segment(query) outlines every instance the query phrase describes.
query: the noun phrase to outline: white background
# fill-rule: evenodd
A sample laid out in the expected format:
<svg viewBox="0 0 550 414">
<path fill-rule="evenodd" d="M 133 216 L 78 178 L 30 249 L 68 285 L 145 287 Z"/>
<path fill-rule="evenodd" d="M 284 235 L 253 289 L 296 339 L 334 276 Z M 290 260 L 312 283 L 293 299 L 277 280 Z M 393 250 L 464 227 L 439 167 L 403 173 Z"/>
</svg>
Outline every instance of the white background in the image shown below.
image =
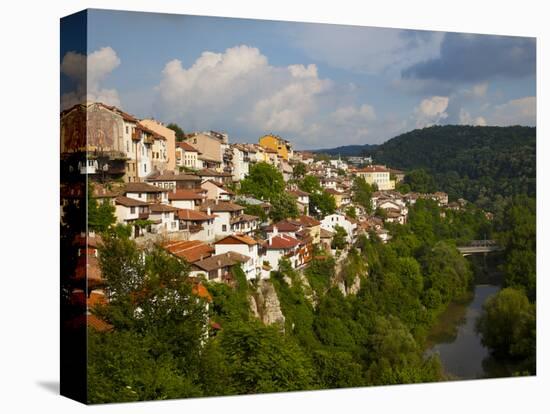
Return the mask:
<svg viewBox="0 0 550 414">
<path fill-rule="evenodd" d="M 548 110 L 549 43 L 548 14 L 542 1 L 447 1 L 393 0 L 370 2 L 341 0 L 324 3 L 292 0 L 260 1 L 228 0 L 224 1 L 170 0 L 83 1 L 79 0 L 44 1 L 8 0 L 2 3 L 0 31 L 0 104 L 1 108 L 0 147 L 1 184 L 0 189 L 0 409 L 3 413 L 21 412 L 77 413 L 86 409 L 93 412 L 224 412 L 333 412 L 377 412 L 468 413 L 491 412 L 516 413 L 549 412 L 548 335 L 548 284 L 544 281 L 549 264 L 543 253 L 549 239 L 542 219 L 549 212 L 541 206 L 548 198 L 543 186 L 548 182 L 548 130 L 543 113 Z M 538 216 L 538 374 L 536 378 L 468 381 L 427 385 L 399 386 L 316 392 L 97 406 L 89 408 L 57 395 L 59 353 L 58 304 L 58 213 L 59 18 L 87 7 L 110 8 L 192 14 L 365 25 L 389 27 L 536 36 L 538 52 Z"/>
</svg>

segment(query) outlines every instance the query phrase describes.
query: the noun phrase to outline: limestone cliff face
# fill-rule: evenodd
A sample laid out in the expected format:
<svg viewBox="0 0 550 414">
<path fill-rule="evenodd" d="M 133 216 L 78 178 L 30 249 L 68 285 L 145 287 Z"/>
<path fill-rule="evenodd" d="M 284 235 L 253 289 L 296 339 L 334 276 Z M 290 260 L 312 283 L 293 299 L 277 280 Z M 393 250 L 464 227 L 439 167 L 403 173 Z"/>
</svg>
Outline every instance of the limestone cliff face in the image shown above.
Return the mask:
<svg viewBox="0 0 550 414">
<path fill-rule="evenodd" d="M 277 323 L 284 329 L 285 317 L 282 312 L 279 299 L 272 283 L 268 280 L 261 280 L 252 296 L 249 297 L 250 307 L 253 314 L 261 320 L 264 324 L 269 325 Z"/>
</svg>

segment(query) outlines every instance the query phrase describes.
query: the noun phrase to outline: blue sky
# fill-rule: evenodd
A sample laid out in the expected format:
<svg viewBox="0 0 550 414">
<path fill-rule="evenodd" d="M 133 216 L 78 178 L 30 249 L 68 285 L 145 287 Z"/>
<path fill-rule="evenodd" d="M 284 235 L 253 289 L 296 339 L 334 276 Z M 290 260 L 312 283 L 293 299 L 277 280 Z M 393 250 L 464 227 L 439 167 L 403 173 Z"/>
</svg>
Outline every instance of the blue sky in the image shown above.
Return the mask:
<svg viewBox="0 0 550 414">
<path fill-rule="evenodd" d="M 506 125 L 535 125 L 536 61 L 535 39 L 528 38 L 361 27 L 98 10 L 89 10 L 87 51 L 80 50 L 73 44 L 61 45 L 62 106 L 76 102 L 83 90 L 87 90 L 88 98 L 114 104 L 139 117 L 154 117 L 165 122 L 177 122 L 186 131 L 213 129 L 228 132 L 231 142 L 255 142 L 264 133 L 276 133 L 294 142 L 299 149 L 328 147 L 349 144 L 380 143 L 402 132 L 436 124 Z M 87 79 L 75 68 L 86 59 L 88 63 Z"/>
</svg>

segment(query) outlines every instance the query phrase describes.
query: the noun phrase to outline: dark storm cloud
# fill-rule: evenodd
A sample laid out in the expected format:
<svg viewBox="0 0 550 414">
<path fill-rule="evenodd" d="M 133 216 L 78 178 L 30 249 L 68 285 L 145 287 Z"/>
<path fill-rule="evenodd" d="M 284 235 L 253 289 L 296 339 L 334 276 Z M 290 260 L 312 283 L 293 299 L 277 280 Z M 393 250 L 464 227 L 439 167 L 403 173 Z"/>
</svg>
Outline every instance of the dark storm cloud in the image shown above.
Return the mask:
<svg viewBox="0 0 550 414">
<path fill-rule="evenodd" d="M 506 77 L 523 77 L 535 74 L 536 64 L 536 42 L 534 38 L 529 38 L 485 35 L 477 35 L 448 33 L 443 40 L 441 47 L 440 57 L 415 64 L 402 71 L 402 77 L 409 79 L 427 79 L 445 81 L 474 82 L 485 80 L 499 76 Z"/>
</svg>

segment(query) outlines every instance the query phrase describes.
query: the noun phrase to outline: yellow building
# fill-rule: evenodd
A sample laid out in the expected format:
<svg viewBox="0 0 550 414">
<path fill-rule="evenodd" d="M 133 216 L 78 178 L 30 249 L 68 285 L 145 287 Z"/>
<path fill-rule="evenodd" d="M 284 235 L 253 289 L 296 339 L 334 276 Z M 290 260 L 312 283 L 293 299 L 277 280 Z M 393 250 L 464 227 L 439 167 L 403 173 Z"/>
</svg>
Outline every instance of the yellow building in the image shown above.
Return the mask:
<svg viewBox="0 0 550 414">
<path fill-rule="evenodd" d="M 395 180 L 390 180 L 390 170 L 384 166 L 378 165 L 369 165 L 369 166 L 356 170 L 355 175 L 364 178 L 368 184 L 376 184 L 379 190 L 391 190 L 395 189 Z"/>
<path fill-rule="evenodd" d="M 292 146 L 290 142 L 279 137 L 274 135 L 269 134 L 264 136 L 259 139 L 259 145 L 264 148 L 267 149 L 275 150 L 280 157 L 287 161 L 293 156 L 293 151 Z"/>
</svg>

